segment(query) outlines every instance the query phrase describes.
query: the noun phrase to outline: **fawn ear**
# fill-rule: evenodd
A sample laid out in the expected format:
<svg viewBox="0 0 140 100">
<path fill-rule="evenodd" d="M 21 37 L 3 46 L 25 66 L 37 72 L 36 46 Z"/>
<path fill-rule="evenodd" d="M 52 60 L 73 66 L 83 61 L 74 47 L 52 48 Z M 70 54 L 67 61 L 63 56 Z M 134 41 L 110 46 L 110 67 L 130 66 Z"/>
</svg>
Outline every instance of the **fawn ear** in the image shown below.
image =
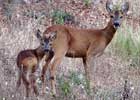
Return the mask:
<svg viewBox="0 0 140 100">
<path fill-rule="evenodd" d="M 124 2 L 121 7 L 122 12 L 125 14 L 128 12 L 129 8 L 129 2 Z"/>
<path fill-rule="evenodd" d="M 109 12 L 107 13 L 112 13 L 113 9 L 113 3 L 111 1 L 107 0 L 106 5 L 106 10 Z"/>
<path fill-rule="evenodd" d="M 41 34 L 41 31 L 38 29 L 35 35 L 36 35 L 37 38 L 41 41 L 42 41 L 42 38 L 40 34 Z"/>
<path fill-rule="evenodd" d="M 57 32 L 55 31 L 56 32 L 52 32 L 51 35 L 51 39 L 55 39 L 57 36 L 56 37 Z"/>
<path fill-rule="evenodd" d="M 35 32 L 37 33 L 35 34 L 38 39 L 39 39 L 40 43 L 44 42 L 43 41 L 43 39 L 41 35 L 41 31 L 39 29 Z"/>
</svg>

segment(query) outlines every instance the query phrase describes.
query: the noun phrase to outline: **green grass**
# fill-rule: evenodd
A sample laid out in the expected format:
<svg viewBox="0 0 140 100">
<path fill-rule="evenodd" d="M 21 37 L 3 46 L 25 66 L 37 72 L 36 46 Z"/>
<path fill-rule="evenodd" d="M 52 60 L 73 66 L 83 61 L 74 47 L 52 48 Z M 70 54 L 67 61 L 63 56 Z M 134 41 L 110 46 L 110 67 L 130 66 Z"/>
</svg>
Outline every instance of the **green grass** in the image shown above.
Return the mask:
<svg viewBox="0 0 140 100">
<path fill-rule="evenodd" d="M 73 72 L 69 72 L 71 73 L 69 77 L 71 81 L 74 85 L 79 85 L 83 83 L 82 80 L 83 82 L 83 76 L 78 74 L 79 73 Z"/>
<path fill-rule="evenodd" d="M 91 2 L 91 0 L 83 0 L 85 6 L 89 6 Z"/>
<path fill-rule="evenodd" d="M 69 72 L 71 73 L 69 77 L 71 81 L 74 85 L 80 85 L 81 84 L 84 88 L 87 94 L 89 95 L 90 93 L 89 86 L 89 82 L 84 78 L 86 77 L 82 74 L 77 73 L 79 72 Z"/>
<path fill-rule="evenodd" d="M 63 95 L 65 96 L 69 96 L 67 95 L 71 93 L 71 89 L 69 80 L 65 80 L 63 76 L 60 78 L 59 79 L 59 84 L 60 90 L 61 90 Z"/>
<path fill-rule="evenodd" d="M 53 11 L 53 13 L 51 15 L 53 19 L 55 24 L 64 24 L 65 20 L 65 16 L 66 17 L 72 16 L 70 14 L 60 10 L 57 10 Z"/>
<path fill-rule="evenodd" d="M 70 72 L 70 75 L 66 78 L 68 79 L 64 79 L 64 76 L 63 76 L 58 79 L 59 85 L 60 88 L 59 88 L 63 96 L 67 96 L 67 97 L 71 95 L 73 95 L 74 98 L 74 94 L 72 92 L 75 87 L 80 86 L 80 88 L 83 88 L 86 94 L 89 95 L 90 94 L 89 85 L 85 78 L 85 77 L 82 73 L 74 72 Z"/>
<path fill-rule="evenodd" d="M 4 14 L 6 17 L 7 15 L 7 19 L 10 20 L 11 20 L 12 15 L 14 10 L 14 8 L 12 4 L 4 3 L 4 8 L 3 6 Z"/>
<path fill-rule="evenodd" d="M 132 64 L 130 65 L 137 66 L 140 64 L 139 57 L 140 59 L 140 35 L 139 37 L 140 33 L 140 29 L 138 28 L 134 30 L 135 29 L 131 26 L 127 24 L 126 23 L 125 21 L 122 26 L 117 32 L 114 39 L 113 40 L 111 46 L 111 48 L 113 52 L 114 53 L 120 57 L 126 60 L 131 60 L 131 61 Z"/>
</svg>

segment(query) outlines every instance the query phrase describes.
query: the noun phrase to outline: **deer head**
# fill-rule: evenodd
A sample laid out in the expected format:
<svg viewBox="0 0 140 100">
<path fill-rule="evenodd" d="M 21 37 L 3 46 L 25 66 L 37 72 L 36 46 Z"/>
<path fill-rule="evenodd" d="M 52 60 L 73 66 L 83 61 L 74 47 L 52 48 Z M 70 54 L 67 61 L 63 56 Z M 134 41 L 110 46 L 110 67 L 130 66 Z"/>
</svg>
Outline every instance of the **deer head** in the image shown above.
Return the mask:
<svg viewBox="0 0 140 100">
<path fill-rule="evenodd" d="M 106 3 L 106 8 L 110 16 L 112 23 L 115 29 L 116 28 L 117 29 L 121 24 L 122 21 L 124 16 L 126 15 L 129 8 L 129 3 L 128 2 L 124 2 L 119 6 L 121 7 L 118 7 L 115 5 L 112 4 L 114 3 L 108 0 Z"/>
</svg>

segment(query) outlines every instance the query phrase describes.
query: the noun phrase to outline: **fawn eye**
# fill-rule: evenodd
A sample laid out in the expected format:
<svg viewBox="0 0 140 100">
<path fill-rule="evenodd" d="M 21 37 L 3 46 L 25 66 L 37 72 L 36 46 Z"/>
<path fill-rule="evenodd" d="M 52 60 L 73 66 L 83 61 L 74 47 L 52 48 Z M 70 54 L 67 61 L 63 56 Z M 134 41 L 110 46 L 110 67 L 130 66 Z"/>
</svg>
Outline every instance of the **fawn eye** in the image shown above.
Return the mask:
<svg viewBox="0 0 140 100">
<path fill-rule="evenodd" d="M 123 16 L 120 16 L 120 18 L 123 18 Z"/>
<path fill-rule="evenodd" d="M 112 15 L 109 17 L 114 18 L 114 16 Z"/>
<path fill-rule="evenodd" d="M 42 42 L 41 45 L 44 45 L 46 43 Z"/>
</svg>

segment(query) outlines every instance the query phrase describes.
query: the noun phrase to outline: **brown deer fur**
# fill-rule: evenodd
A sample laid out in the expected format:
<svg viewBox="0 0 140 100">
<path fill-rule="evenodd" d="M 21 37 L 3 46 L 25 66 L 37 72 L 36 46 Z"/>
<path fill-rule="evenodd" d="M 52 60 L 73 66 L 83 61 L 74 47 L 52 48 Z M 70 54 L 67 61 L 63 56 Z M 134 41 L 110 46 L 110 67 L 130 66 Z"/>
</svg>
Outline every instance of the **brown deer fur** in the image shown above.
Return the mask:
<svg viewBox="0 0 140 100">
<path fill-rule="evenodd" d="M 90 66 L 90 64 L 89 63 L 92 57 L 100 56 L 103 52 L 104 50 L 111 41 L 117 29 L 121 22 L 122 18 L 122 16 L 124 16 L 128 10 L 129 4 L 128 6 L 128 2 L 124 3 L 121 10 L 114 9 L 110 8 L 113 6 L 109 6 L 113 3 L 111 3 L 108 1 L 107 0 L 106 7 L 108 12 L 111 17 L 110 20 L 107 25 L 104 29 L 82 29 L 72 28 L 67 26 L 59 25 L 54 25 L 50 27 L 48 27 L 44 33 L 43 32 L 44 36 L 45 39 L 45 35 L 54 32 L 56 32 L 56 38 L 53 42 L 52 47 L 54 50 L 54 56 L 51 60 L 51 63 L 50 61 L 47 63 L 50 63 L 50 72 L 52 91 L 55 97 L 56 92 L 55 85 L 56 77 L 55 75 L 56 71 L 56 67 L 60 65 L 61 61 L 62 60 L 64 56 L 71 57 L 79 57 L 83 59 L 84 66 L 87 80 L 88 80 L 91 86 L 94 85 L 90 80 L 91 80 L 92 73 L 91 68 L 95 66 Z M 47 68 L 47 64 L 45 67 Z"/>
</svg>

